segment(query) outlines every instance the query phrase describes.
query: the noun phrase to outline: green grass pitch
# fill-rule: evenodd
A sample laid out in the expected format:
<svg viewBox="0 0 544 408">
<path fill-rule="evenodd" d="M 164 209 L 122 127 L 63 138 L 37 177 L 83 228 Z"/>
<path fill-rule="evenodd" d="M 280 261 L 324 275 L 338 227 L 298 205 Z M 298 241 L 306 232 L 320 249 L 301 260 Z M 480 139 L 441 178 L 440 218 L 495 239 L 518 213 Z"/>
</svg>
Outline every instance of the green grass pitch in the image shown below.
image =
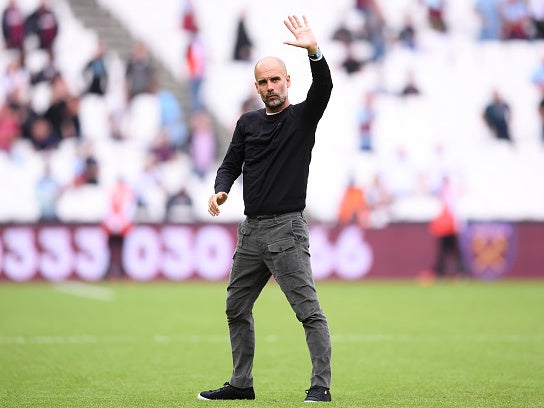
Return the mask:
<svg viewBox="0 0 544 408">
<path fill-rule="evenodd" d="M 299 407 L 309 386 L 310 364 L 302 329 L 278 287 L 271 281 L 255 305 L 257 345 L 254 369 L 256 400 L 225 402 L 197 401 L 198 392 L 220 386 L 229 379 L 231 363 L 226 320 L 224 315 L 225 283 L 187 282 L 166 282 L 144 283 L 119 282 L 94 284 L 70 283 L 0 284 L 0 407 Z M 329 320 L 333 347 L 332 407 L 544 407 L 544 282 L 441 282 L 425 288 L 414 282 L 363 281 L 359 282 L 320 282 L 317 286 L 322 306 Z"/>
</svg>

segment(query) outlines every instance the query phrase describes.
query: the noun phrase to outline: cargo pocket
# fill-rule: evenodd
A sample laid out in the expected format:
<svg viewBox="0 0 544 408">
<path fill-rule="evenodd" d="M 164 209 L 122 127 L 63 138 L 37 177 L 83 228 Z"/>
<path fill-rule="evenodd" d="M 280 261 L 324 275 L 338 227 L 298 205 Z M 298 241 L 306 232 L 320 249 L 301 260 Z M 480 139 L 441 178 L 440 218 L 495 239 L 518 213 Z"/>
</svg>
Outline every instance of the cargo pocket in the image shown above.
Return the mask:
<svg viewBox="0 0 544 408">
<path fill-rule="evenodd" d="M 234 251 L 241 249 L 243 246 L 244 241 L 250 233 L 251 231 L 245 220 L 243 222 L 239 224 L 237 234 L 237 241 L 236 250 Z"/>
<path fill-rule="evenodd" d="M 268 245 L 268 250 L 272 257 L 275 272 L 280 275 L 288 274 L 300 270 L 300 261 L 294 237 L 289 237 Z"/>
</svg>

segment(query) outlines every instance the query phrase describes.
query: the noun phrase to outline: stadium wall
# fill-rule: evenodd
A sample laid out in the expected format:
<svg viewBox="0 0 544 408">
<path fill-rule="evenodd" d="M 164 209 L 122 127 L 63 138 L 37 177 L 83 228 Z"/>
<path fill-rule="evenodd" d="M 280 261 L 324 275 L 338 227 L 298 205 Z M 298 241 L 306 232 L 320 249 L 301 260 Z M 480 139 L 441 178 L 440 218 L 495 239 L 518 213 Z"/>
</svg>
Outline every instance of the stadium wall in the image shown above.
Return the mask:
<svg viewBox="0 0 544 408">
<path fill-rule="evenodd" d="M 125 238 L 121 249 L 110 251 L 107 234 L 97 224 L 10 224 L 0 226 L 0 282 L 54 281 L 73 280 L 96 281 L 121 278 L 141 281 L 158 280 L 180 281 L 194 279 L 215 281 L 226 279 L 236 244 L 237 224 L 160 224 L 138 225 Z M 432 266 L 436 253 L 436 244 L 425 223 L 396 223 L 381 229 L 364 230 L 355 225 L 344 226 L 317 224 L 310 224 L 310 236 L 313 271 L 316 280 L 407 279 L 416 278 Z M 509 279 L 544 279 L 544 223 L 472 222 L 467 224 L 459 238 L 465 265 L 474 278 L 484 280 Z"/>
</svg>

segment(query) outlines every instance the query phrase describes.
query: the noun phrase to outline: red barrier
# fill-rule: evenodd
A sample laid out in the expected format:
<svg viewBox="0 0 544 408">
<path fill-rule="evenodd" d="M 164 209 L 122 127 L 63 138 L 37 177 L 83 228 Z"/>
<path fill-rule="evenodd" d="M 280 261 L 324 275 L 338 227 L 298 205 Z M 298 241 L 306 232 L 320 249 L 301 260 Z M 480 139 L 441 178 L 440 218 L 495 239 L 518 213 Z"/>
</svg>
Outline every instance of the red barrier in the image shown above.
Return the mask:
<svg viewBox="0 0 544 408">
<path fill-rule="evenodd" d="M 109 248 L 107 236 L 99 226 L 78 224 L 30 225 L 0 225 L 0 281 L 28 281 L 37 279 L 55 281 L 74 279 L 91 281 L 122 277 L 143 281 L 156 279 L 179 280 L 193 279 L 220 280 L 227 278 L 236 242 L 236 224 L 138 225 L 125 240 L 117 258 Z M 363 230 L 357 226 L 333 226 L 317 224 L 310 225 L 310 239 L 313 271 L 316 280 L 333 279 L 354 280 L 372 278 L 414 278 L 433 265 L 436 244 L 423 223 L 399 223 L 375 230 Z M 469 223 L 460 238 L 465 264 L 475 277 L 481 279 L 520 278 L 544 278 L 544 223 L 497 223 Z"/>
</svg>

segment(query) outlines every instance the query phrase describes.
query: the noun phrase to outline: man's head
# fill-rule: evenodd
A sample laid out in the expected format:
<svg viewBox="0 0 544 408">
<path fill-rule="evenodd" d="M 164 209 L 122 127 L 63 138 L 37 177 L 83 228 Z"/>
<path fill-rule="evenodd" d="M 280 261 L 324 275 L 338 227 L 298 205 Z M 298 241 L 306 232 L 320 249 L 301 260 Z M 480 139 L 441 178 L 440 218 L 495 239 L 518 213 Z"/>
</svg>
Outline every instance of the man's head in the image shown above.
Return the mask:
<svg viewBox="0 0 544 408">
<path fill-rule="evenodd" d="M 257 91 L 264 103 L 268 113 L 276 113 L 281 111 L 290 105 L 288 98 L 288 90 L 291 81 L 284 63 L 281 59 L 274 57 L 266 57 L 257 62 L 254 69 L 255 79 L 255 86 Z"/>
</svg>

